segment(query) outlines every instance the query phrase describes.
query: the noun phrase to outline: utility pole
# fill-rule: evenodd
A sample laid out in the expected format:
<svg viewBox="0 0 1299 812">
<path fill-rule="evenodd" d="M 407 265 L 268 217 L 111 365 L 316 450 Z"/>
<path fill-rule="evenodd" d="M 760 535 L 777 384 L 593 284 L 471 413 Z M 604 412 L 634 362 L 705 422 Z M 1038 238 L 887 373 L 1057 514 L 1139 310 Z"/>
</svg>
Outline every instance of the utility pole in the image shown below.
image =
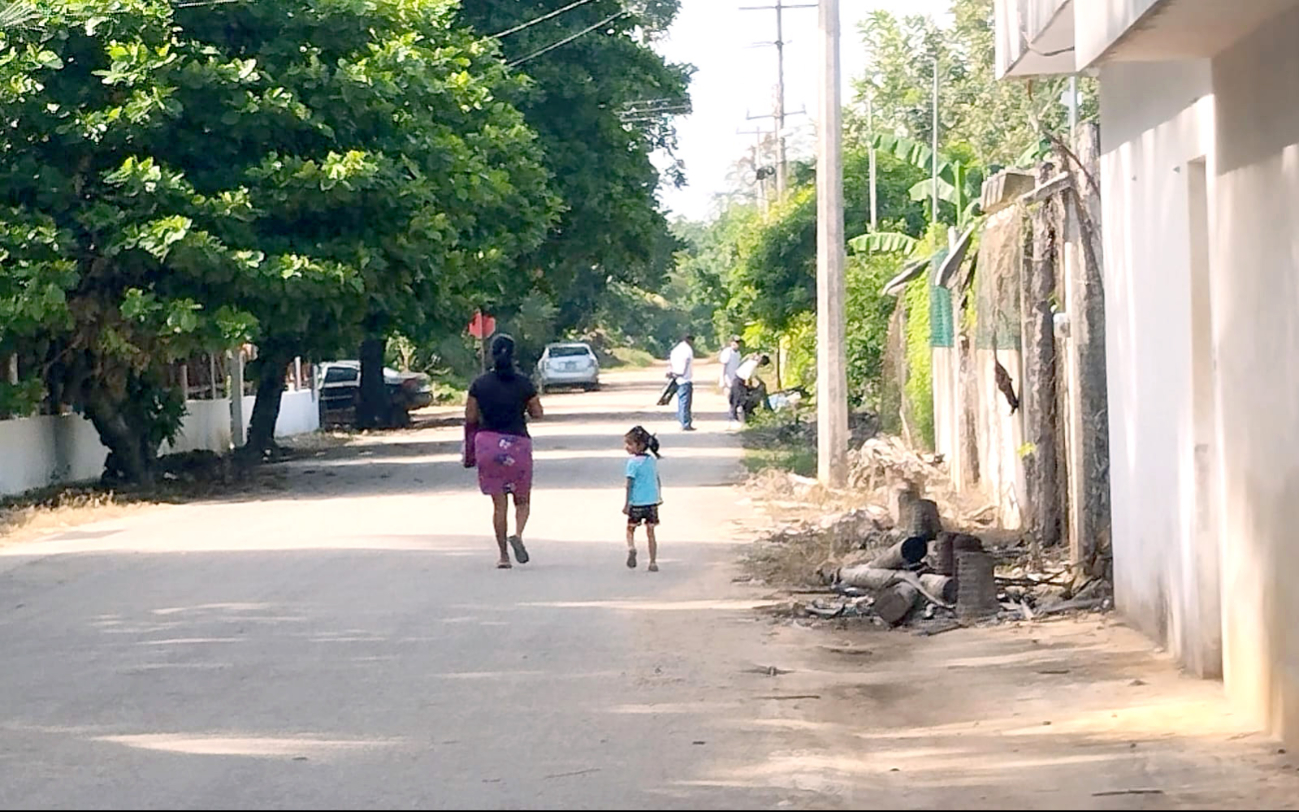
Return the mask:
<svg viewBox="0 0 1299 812">
<path fill-rule="evenodd" d="M 877 159 L 874 141 L 873 110 L 873 85 L 866 98 L 868 138 L 869 170 L 870 223 L 872 233 L 878 230 L 877 174 Z"/>
<path fill-rule="evenodd" d="M 1068 108 L 1069 114 L 1070 149 L 1077 149 L 1078 100 L 1078 83 L 1077 74 L 1070 76 L 1068 92 L 1069 100 Z"/>
<path fill-rule="evenodd" d="M 774 115 L 776 135 L 776 180 L 777 200 L 783 200 L 787 181 L 787 170 L 785 132 L 785 116 L 784 49 L 785 43 L 783 35 L 783 12 L 788 9 L 818 8 L 816 4 L 802 4 L 792 5 L 776 0 L 775 5 L 769 6 L 752 6 L 740 7 L 743 11 L 774 10 L 776 14 L 776 39 L 774 43 L 777 51 L 777 89 Z"/>
<path fill-rule="evenodd" d="M 770 135 L 768 131 L 760 129 L 751 130 L 737 130 L 737 135 L 755 135 L 755 145 L 750 148 L 753 160 L 756 184 L 761 205 L 761 210 L 764 215 L 768 213 L 769 201 L 767 193 L 767 185 L 762 165 L 763 153 L 763 136 Z"/>
<path fill-rule="evenodd" d="M 847 456 L 849 437 L 847 398 L 845 334 L 845 245 L 843 199 L 842 128 L 839 0 L 819 0 L 821 43 L 817 181 L 818 220 L 817 305 L 817 371 L 818 477 L 828 487 L 843 487 L 847 480 Z"/>
<path fill-rule="evenodd" d="M 932 136 L 932 173 L 931 184 L 932 202 L 931 217 L 935 224 L 939 222 L 938 158 L 939 130 L 939 59 L 935 52 L 933 72 L 933 101 Z"/>
</svg>

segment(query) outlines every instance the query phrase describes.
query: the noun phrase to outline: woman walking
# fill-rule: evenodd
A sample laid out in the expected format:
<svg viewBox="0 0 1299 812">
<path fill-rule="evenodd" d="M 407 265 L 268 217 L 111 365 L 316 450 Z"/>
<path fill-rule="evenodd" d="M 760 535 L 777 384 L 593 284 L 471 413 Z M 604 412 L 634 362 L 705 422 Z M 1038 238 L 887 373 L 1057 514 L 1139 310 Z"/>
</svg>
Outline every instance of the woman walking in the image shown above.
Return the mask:
<svg viewBox="0 0 1299 812">
<path fill-rule="evenodd" d="M 499 334 L 491 342 L 493 369 L 477 378 L 471 385 L 466 405 L 464 459 L 465 467 L 477 467 L 480 490 L 493 499 L 493 522 L 499 553 L 497 567 L 504 570 L 512 567 L 508 551 L 511 547 L 518 563 L 527 564 L 529 557 L 522 538 L 530 512 L 530 496 L 533 470 L 532 445 L 527 426 L 527 418 L 540 419 L 544 415 L 536 388 L 530 379 L 517 370 L 514 357 L 515 342 L 509 335 Z M 508 535 L 508 507 L 511 494 L 515 505 L 515 534 Z"/>
</svg>

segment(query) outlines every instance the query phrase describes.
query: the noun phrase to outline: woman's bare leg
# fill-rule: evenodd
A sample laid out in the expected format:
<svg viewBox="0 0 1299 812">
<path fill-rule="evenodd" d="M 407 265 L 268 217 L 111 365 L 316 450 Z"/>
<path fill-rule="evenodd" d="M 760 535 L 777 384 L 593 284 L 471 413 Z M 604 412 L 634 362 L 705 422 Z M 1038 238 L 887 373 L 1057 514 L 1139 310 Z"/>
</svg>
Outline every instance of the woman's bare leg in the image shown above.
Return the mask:
<svg viewBox="0 0 1299 812">
<path fill-rule="evenodd" d="M 508 566 L 510 562 L 507 549 L 508 496 L 504 494 L 493 494 L 492 497 L 494 510 L 493 515 L 493 523 L 500 556 L 499 562 Z"/>
<path fill-rule="evenodd" d="M 515 508 L 516 528 L 515 535 L 522 539 L 526 525 L 530 516 L 530 496 L 525 497 L 521 497 L 516 494 L 514 497 Z"/>
</svg>

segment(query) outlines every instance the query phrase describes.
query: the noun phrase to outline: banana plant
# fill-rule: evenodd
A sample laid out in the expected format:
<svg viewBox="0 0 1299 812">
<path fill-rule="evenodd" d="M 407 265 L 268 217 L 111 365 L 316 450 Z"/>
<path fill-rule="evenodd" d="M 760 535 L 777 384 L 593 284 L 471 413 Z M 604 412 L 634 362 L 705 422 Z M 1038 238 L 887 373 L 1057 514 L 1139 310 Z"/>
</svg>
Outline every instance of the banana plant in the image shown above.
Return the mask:
<svg viewBox="0 0 1299 812">
<path fill-rule="evenodd" d="M 959 161 L 940 159 L 937 163 L 937 185 L 938 199 L 953 206 L 957 214 L 956 227 L 964 234 L 974 228 L 978 219 L 978 201 L 970 167 Z M 850 247 L 858 253 L 875 254 L 887 253 L 908 256 L 906 268 L 911 270 L 932 260 L 938 251 L 922 257 L 916 255 L 922 241 L 901 232 L 869 232 L 848 240 Z M 933 151 L 926 145 L 913 139 L 889 134 L 877 134 L 871 140 L 871 147 L 932 173 L 935 168 Z M 912 200 L 923 202 L 933 199 L 935 178 L 931 176 L 911 187 L 909 193 Z"/>
<path fill-rule="evenodd" d="M 40 15 L 34 4 L 28 0 L 16 0 L 18 1 L 0 5 L 0 32 L 25 25 Z"/>
</svg>

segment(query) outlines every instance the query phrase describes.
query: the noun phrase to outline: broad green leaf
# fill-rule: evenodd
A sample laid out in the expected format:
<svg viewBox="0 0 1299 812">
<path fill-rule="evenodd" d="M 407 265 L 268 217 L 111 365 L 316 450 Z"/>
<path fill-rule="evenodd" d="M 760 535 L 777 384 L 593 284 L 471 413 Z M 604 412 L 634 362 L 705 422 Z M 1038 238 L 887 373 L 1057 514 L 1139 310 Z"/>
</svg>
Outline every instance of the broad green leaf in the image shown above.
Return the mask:
<svg viewBox="0 0 1299 812">
<path fill-rule="evenodd" d="M 872 232 L 853 238 L 847 242 L 855 252 L 866 254 L 884 254 L 893 253 L 910 254 L 918 247 L 919 241 L 915 238 L 899 232 Z"/>
</svg>

